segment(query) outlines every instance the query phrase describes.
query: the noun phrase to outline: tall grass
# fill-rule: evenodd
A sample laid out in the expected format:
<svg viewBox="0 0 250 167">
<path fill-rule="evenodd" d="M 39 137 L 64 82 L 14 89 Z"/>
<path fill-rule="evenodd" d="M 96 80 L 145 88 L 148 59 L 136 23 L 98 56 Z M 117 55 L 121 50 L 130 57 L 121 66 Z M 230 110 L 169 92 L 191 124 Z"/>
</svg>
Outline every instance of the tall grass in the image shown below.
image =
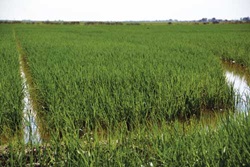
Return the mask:
<svg viewBox="0 0 250 167">
<path fill-rule="evenodd" d="M 218 58 L 214 56 L 210 50 L 186 42 L 186 38 L 193 33 L 194 29 L 180 30 L 162 26 L 152 26 L 148 29 L 144 26 L 77 26 L 71 27 L 63 26 L 41 27 L 37 26 L 28 30 L 20 28 L 17 32 L 22 46 L 28 56 L 31 73 L 39 93 L 38 97 L 43 107 L 41 111 L 48 119 L 48 123 L 51 128 L 62 127 L 71 127 L 75 129 L 116 126 L 123 121 L 127 122 L 128 129 L 134 128 L 134 125 L 147 123 L 148 121 L 172 120 L 177 117 L 187 118 L 194 114 L 199 115 L 202 110 L 207 109 L 213 110 L 230 108 L 233 103 L 232 94 L 226 83 Z M 61 119 L 63 117 L 73 118 L 73 123 L 69 125 Z"/>
<path fill-rule="evenodd" d="M 167 124 L 160 124 L 159 127 L 150 125 L 138 128 L 134 131 L 127 132 L 126 124 L 122 124 L 114 130 L 103 134 L 96 130 L 91 134 L 85 134 L 81 139 L 71 133 L 65 133 L 61 139 L 53 136 L 49 144 L 44 143 L 44 146 L 29 148 L 24 147 L 18 143 L 10 145 L 7 150 L 8 154 L 4 154 L 5 161 L 0 161 L 1 165 L 20 166 L 24 166 L 28 164 L 42 166 L 249 166 L 250 162 L 250 142 L 249 138 L 250 132 L 250 126 L 249 115 L 246 117 L 235 117 L 229 113 L 227 117 L 220 118 L 216 128 L 209 125 L 204 126 L 196 120 L 192 120 L 188 123 L 181 123 L 177 121 Z"/>
<path fill-rule="evenodd" d="M 233 91 L 227 85 L 219 59 L 227 52 L 221 52 L 219 48 L 240 48 L 248 45 L 248 25 L 210 25 L 204 26 L 178 25 L 104 26 L 22 25 L 14 25 L 21 47 L 27 57 L 27 64 L 33 81 L 32 85 L 35 90 L 39 115 L 45 120 L 47 129 L 50 133 L 50 139 L 39 146 L 24 145 L 21 141 L 11 142 L 6 149 L 0 149 L 0 166 L 23 166 L 28 165 L 39 166 L 250 166 L 250 128 L 249 115 L 244 117 L 232 115 L 229 111 L 233 111 L 234 107 Z M 212 124 L 207 124 L 199 119 L 203 111 L 213 112 L 218 110 L 223 110 L 230 113 Z M 235 40 L 242 44 L 235 46 Z M 193 120 L 193 114 L 197 119 Z"/>
<path fill-rule="evenodd" d="M 11 27 L 1 25 L 0 30 L 0 55 L 1 59 L 0 64 L 0 138 L 0 146 L 4 140 L 9 138 L 9 137 L 14 135 L 21 127 L 22 115 L 22 107 L 23 109 L 22 100 L 23 95 L 22 92 L 22 84 L 19 69 L 19 56 L 16 50 L 16 45 Z"/>
</svg>

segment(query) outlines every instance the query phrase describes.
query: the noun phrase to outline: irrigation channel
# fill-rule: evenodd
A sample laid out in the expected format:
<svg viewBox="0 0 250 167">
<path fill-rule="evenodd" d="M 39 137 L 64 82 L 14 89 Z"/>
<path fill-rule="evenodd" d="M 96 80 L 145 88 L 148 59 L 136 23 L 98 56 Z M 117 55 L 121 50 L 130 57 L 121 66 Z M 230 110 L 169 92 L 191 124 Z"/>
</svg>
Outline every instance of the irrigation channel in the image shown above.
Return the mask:
<svg viewBox="0 0 250 167">
<path fill-rule="evenodd" d="M 41 137 L 39 132 L 38 127 L 36 116 L 36 114 L 32 105 L 31 97 L 29 91 L 29 87 L 28 85 L 26 76 L 24 71 L 24 67 L 22 61 L 20 61 L 20 68 L 23 87 L 24 98 L 23 101 L 24 107 L 23 112 L 24 116 L 23 120 L 24 128 L 24 140 L 25 144 L 31 142 L 35 144 L 36 143 L 40 143 L 41 141 Z"/>
<path fill-rule="evenodd" d="M 26 59 L 23 51 L 19 41 L 16 36 L 15 30 L 13 30 L 13 35 L 16 41 L 17 49 L 19 54 L 20 74 L 22 79 L 23 97 L 23 106 L 24 104 L 23 113 L 23 139 L 25 143 L 26 144 L 30 143 L 35 144 L 39 144 L 43 141 L 41 141 L 41 136 L 39 132 L 39 129 L 37 120 L 36 113 L 33 106 L 33 102 L 31 98 L 30 90 L 30 86 L 28 82 L 27 76 L 29 75 L 27 70 L 25 69 L 28 69 Z"/>
<path fill-rule="evenodd" d="M 222 64 L 225 71 L 226 82 L 227 81 L 230 87 L 232 85 L 235 92 L 235 105 L 236 113 L 246 114 L 247 115 L 250 108 L 249 104 L 250 100 L 250 88 L 248 84 L 249 82 L 250 81 L 246 72 L 246 70 L 243 66 L 236 64 L 235 65 L 233 60 L 233 63 L 227 62 L 225 62 Z"/>
</svg>

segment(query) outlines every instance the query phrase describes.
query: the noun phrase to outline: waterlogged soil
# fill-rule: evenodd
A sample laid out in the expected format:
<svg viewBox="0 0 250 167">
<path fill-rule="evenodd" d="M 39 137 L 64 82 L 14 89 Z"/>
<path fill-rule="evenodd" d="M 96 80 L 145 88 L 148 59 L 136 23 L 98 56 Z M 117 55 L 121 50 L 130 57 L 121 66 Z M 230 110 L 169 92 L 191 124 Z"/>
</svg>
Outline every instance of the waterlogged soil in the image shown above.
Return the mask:
<svg viewBox="0 0 250 167">
<path fill-rule="evenodd" d="M 226 81 L 228 84 L 228 86 L 232 87 L 235 93 L 234 96 L 235 102 L 234 106 L 235 110 L 236 117 L 238 113 L 245 114 L 247 115 L 250 108 L 249 101 L 250 103 L 250 75 L 246 67 L 243 66 L 234 62 L 235 61 L 232 61 L 228 62 L 222 62 L 222 66 L 223 68 Z M 228 111 L 224 111 L 223 109 L 218 109 L 216 110 L 203 110 L 201 111 L 201 115 L 199 117 L 193 116 L 192 115 L 191 120 L 184 120 L 180 121 L 182 123 L 186 122 L 186 126 L 188 126 L 190 121 L 198 121 L 200 125 L 206 128 L 208 127 L 208 126 L 216 129 L 217 127 L 220 123 L 222 118 L 224 118 L 230 114 Z"/>
<path fill-rule="evenodd" d="M 224 69 L 225 73 L 226 80 L 230 87 L 231 85 L 234 90 L 235 94 L 235 108 L 238 113 L 243 113 L 247 114 L 250 106 L 249 107 L 250 97 L 250 86 L 249 88 L 250 79 L 249 74 L 244 66 L 236 64 L 234 61 L 230 61 L 232 62 L 223 62 L 222 65 Z"/>
</svg>

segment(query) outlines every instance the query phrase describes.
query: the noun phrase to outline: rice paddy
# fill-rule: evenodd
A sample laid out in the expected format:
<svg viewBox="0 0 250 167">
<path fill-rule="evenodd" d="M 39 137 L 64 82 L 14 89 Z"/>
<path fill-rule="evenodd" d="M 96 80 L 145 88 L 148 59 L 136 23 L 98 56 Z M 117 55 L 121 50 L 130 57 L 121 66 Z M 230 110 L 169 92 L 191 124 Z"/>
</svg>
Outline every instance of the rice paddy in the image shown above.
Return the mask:
<svg viewBox="0 0 250 167">
<path fill-rule="evenodd" d="M 11 136 L 14 136 L 16 132 L 21 129 L 22 117 L 22 96 L 23 98 L 22 89 L 22 83 L 19 70 L 19 56 L 17 52 L 12 30 L 11 28 L 2 28 L 1 26 L 0 32 L 1 36 L 0 41 L 0 53 L 1 57 L 0 66 L 0 76 L 1 80 L 0 85 L 0 138 L 0 144 L 2 144 L 2 141 L 6 139 Z"/>
<path fill-rule="evenodd" d="M 0 44 L 0 53 L 3 57 L 0 75 L 2 79 L 0 85 L 1 95 L 0 124 L 1 144 L 8 144 L 4 149 L 0 149 L 0 165 L 7 166 L 24 166 L 28 164 L 43 166 L 236 166 L 250 166 L 250 126 L 249 115 L 234 115 L 240 100 L 235 95 L 236 91 L 233 86 L 228 84 L 225 71 L 220 62 L 227 60 L 244 66 L 244 71 L 248 74 L 250 63 L 250 24 L 190 25 L 166 25 L 162 24 L 144 25 L 29 25 L 22 24 L 11 25 L 0 25 L 0 31 L 2 36 Z M 20 73 L 19 54 L 25 58 L 25 67 L 28 77 L 29 90 L 41 130 L 39 130 L 43 143 L 26 142 L 22 140 L 13 140 L 6 142 L 2 138 L 10 139 L 22 135 L 23 109 L 25 105 L 22 101 L 23 97 L 22 80 Z M 204 113 L 208 113 L 212 123 L 203 117 Z"/>
</svg>

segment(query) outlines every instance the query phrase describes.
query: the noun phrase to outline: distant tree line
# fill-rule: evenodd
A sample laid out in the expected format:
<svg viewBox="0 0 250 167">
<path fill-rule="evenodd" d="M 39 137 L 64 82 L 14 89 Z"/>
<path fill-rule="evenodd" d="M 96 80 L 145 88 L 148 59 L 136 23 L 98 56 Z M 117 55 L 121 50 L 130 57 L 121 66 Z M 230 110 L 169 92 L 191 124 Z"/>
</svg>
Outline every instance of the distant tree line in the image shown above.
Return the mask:
<svg viewBox="0 0 250 167">
<path fill-rule="evenodd" d="M 50 25 L 57 24 L 72 25 L 77 25 L 81 23 L 78 21 L 66 21 L 68 22 L 64 21 L 32 21 L 26 20 L 20 21 L 4 20 L 0 20 L 0 24 L 22 24 L 20 23 L 25 24 L 52 24 Z"/>
<path fill-rule="evenodd" d="M 250 17 L 245 17 L 241 18 L 241 21 L 248 22 L 250 22 Z"/>
<path fill-rule="evenodd" d="M 6 20 L 2 20 L 1 19 L 0 24 L 19 24 L 23 22 L 21 21 L 10 21 Z"/>
<path fill-rule="evenodd" d="M 40 23 L 47 24 L 58 24 L 71 25 L 78 25 L 81 23 L 78 21 L 66 21 L 68 22 L 64 21 L 44 21 Z"/>
<path fill-rule="evenodd" d="M 138 22 L 101 22 L 97 21 L 99 22 L 91 21 L 90 22 L 86 22 L 83 24 L 88 25 L 140 25 L 140 23 Z"/>
<path fill-rule="evenodd" d="M 169 19 L 170 20 L 165 20 L 159 21 L 161 20 L 151 21 L 128 21 L 124 22 L 106 21 L 86 21 L 88 22 L 80 21 L 64 21 L 60 20 L 56 21 L 38 21 L 24 20 L 20 21 L 12 20 L 0 20 L 0 24 L 21 24 L 19 23 L 26 24 L 50 24 L 73 25 L 81 25 L 79 24 L 86 25 L 139 25 L 142 23 L 150 23 L 159 22 L 166 23 L 170 25 L 174 23 L 185 23 L 202 24 L 206 24 L 213 23 L 211 24 L 228 23 L 237 24 L 246 23 L 250 23 L 250 17 L 244 17 L 237 20 L 230 20 L 224 19 L 226 20 L 221 19 L 211 18 L 212 19 L 205 18 L 199 19 L 201 20 L 185 21 L 181 21 Z"/>
<path fill-rule="evenodd" d="M 0 20 L 0 24 L 31 24 L 44 24 L 55 25 L 59 24 L 64 25 L 81 25 L 79 24 L 88 25 L 140 25 L 140 22 L 132 22 L 134 21 L 128 22 L 110 22 L 94 21 L 83 22 L 77 21 L 46 21 L 38 21 L 24 20 L 20 21 L 8 20 Z"/>
<path fill-rule="evenodd" d="M 244 18 L 239 19 L 241 20 L 230 20 L 224 19 L 226 20 L 221 19 L 211 18 L 212 19 L 203 18 L 197 21 L 202 23 L 204 24 L 213 23 L 213 24 L 217 24 L 222 22 L 223 23 L 243 23 L 248 22 L 246 23 L 250 22 L 250 18 L 248 17 L 244 17 Z"/>
<path fill-rule="evenodd" d="M 96 21 L 98 22 L 92 21 L 87 22 L 83 23 L 86 25 L 123 25 L 123 23 L 121 22 L 102 22 Z"/>
</svg>

